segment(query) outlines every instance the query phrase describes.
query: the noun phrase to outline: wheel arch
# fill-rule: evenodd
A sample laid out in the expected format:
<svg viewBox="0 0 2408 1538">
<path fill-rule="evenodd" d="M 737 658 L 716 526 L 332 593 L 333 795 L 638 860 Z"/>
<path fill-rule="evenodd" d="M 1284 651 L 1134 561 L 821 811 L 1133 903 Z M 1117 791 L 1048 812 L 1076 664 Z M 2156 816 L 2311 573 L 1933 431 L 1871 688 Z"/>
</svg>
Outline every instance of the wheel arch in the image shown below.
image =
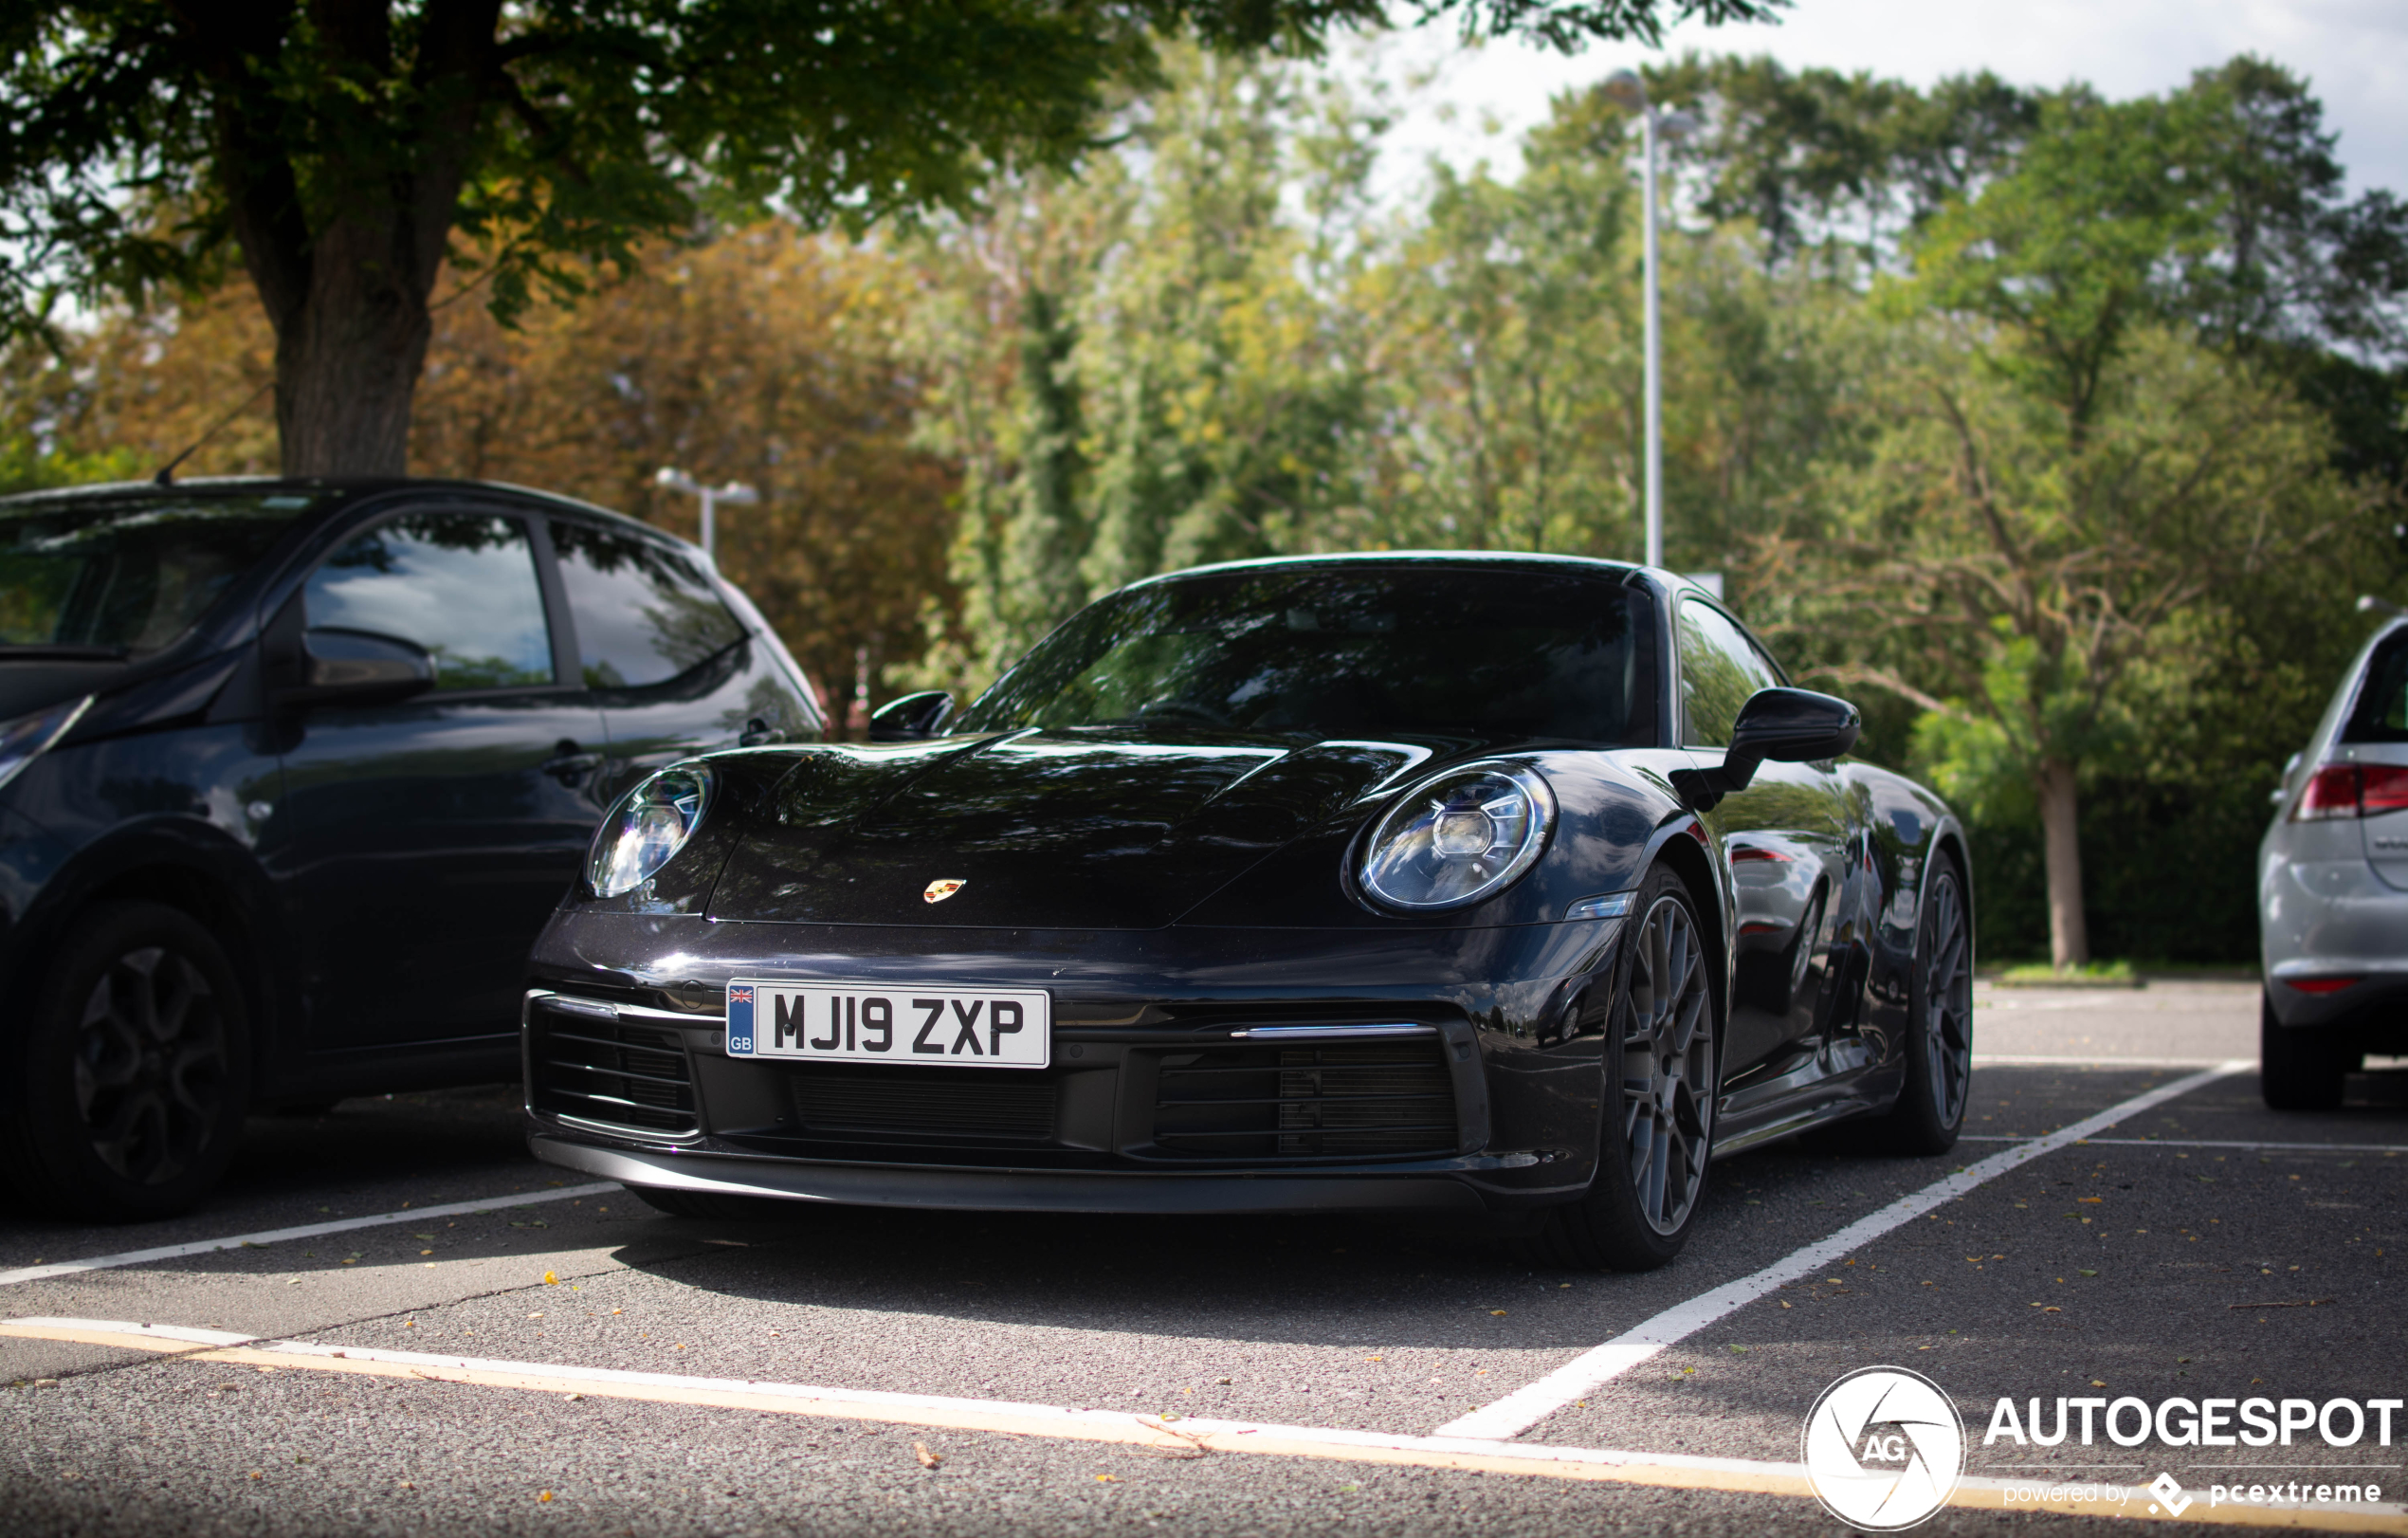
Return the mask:
<svg viewBox="0 0 2408 1538">
<path fill-rule="evenodd" d="M 1705 931 L 1704 939 L 1708 954 L 1718 961 L 1708 968 L 1708 984 L 1714 991 L 1718 1018 L 1718 1059 L 1730 1011 L 1735 951 L 1729 943 L 1732 903 L 1704 843 L 1705 828 L 1694 816 L 1683 816 L 1660 829 L 1641 868 L 1642 871 L 1660 862 L 1674 871 L 1688 890 Z"/>
<path fill-rule="evenodd" d="M 49 958 L 80 917 L 100 903 L 154 902 L 184 913 L 202 925 L 221 946 L 240 980 L 249 1027 L 255 1092 L 265 1086 L 283 1049 L 294 981 L 275 959 L 287 955 L 269 883 L 249 851 L 213 825 L 184 817 L 162 817 L 132 824 L 78 852 L 60 870 L 16 926 L 5 972 L 21 997 L 41 986 Z"/>
</svg>

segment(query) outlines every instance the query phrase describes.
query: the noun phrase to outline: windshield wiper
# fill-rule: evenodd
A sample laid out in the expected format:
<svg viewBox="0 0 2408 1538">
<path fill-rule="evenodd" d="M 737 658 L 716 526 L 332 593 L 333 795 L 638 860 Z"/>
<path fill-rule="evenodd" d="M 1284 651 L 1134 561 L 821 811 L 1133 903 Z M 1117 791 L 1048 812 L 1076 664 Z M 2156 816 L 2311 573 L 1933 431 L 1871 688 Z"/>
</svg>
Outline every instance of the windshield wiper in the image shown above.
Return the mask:
<svg viewBox="0 0 2408 1538">
<path fill-rule="evenodd" d="M 48 660 L 89 661 L 122 661 L 130 654 L 128 647 L 69 643 L 0 643 L 0 660 L 18 658 Z"/>
</svg>

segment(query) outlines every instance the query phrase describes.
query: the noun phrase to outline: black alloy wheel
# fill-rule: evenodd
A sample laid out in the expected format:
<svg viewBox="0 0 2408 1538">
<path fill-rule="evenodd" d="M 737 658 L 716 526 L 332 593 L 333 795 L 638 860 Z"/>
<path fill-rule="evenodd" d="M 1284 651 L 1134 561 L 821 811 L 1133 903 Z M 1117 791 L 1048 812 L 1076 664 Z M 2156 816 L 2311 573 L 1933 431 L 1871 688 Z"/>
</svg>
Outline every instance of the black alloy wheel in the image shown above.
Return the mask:
<svg viewBox="0 0 2408 1538">
<path fill-rule="evenodd" d="M 223 950 L 205 927 L 179 910 L 150 903 L 107 904 L 82 913 L 41 988 L 18 1051 L 20 1067 L 0 1161 L 22 1198 L 63 1216 L 109 1220 L 153 1219 L 190 1208 L 218 1181 L 233 1154 L 249 1097 L 249 1042 L 242 989 Z"/>
<path fill-rule="evenodd" d="M 1951 1149 L 1960 1135 L 1969 1097 L 1973 1031 L 1972 996 L 1973 949 L 1969 917 L 1961 879 L 1953 857 L 1935 851 L 1921 906 L 1916 943 L 1909 968 L 1909 1015 L 1905 1042 L 1905 1081 L 1897 1103 L 1882 1125 L 1881 1145 L 1887 1152 L 1932 1156 Z"/>
<path fill-rule="evenodd" d="M 1651 1271 L 1671 1260 L 1684 1246 L 1703 1191 L 1710 1154 L 1717 1087 L 1720 1001 L 1709 982 L 1706 953 L 1693 902 L 1677 873 L 1660 866 L 1642 887 L 1620 948 L 1605 1025 L 1604 1113 L 1597 1167 L 1588 1192 L 1578 1201 L 1549 1210 L 1539 1231 L 1519 1244 L 1527 1260 L 1588 1270 Z"/>
</svg>

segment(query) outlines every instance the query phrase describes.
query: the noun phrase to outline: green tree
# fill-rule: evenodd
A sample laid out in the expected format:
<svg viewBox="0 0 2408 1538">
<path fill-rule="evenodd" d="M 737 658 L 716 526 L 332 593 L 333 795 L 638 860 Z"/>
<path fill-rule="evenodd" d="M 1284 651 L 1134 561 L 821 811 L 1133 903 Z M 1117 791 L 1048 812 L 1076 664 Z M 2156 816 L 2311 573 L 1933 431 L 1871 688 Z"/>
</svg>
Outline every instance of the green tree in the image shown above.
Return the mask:
<svg viewBox="0 0 2408 1538">
<path fill-rule="evenodd" d="M 0 325 L 13 332 L 46 325 L 62 290 L 91 303 L 109 289 L 138 301 L 161 282 L 206 283 L 237 251 L 276 334 L 276 415 L 288 473 L 400 472 L 439 271 L 483 262 L 497 315 L 516 314 L 538 289 L 574 298 L 598 262 L 629 266 L 645 238 L 690 233 L 706 213 L 775 205 L 811 229 L 969 203 L 1000 166 L 1068 167 L 1085 150 L 1108 88 L 1153 77 L 1157 29 L 1190 30 L 1211 47 L 1312 50 L 1331 28 L 1379 24 L 1378 0 L 704 0 L 673 6 L 658 0 L 8 0 L 0 10 L 0 230 L 14 258 L 0 276 Z M 1468 30 L 1525 33 L 1568 48 L 1593 38 L 1657 35 L 1663 15 L 1754 20 L 1779 0 L 1419 0 L 1422 19 L 1451 12 Z"/>
<path fill-rule="evenodd" d="M 1357 237 L 1377 121 L 1355 111 L 1335 88 L 1279 63 L 1234 61 L 1182 45 L 1166 51 L 1167 87 L 1126 109 L 1113 153 L 1094 157 L 1080 179 L 1029 177 L 987 217 L 939 225 L 921 245 L 937 279 L 922 314 L 934 407 L 924 419 L 925 440 L 967 467 L 952 570 L 964 594 L 958 625 L 932 610 L 939 644 L 909 682 L 974 687 L 991 677 L 1092 595 L 1170 567 L 1341 543 L 1364 428 L 1358 343 L 1364 322 L 1349 309 L 1347 284 L 1370 247 Z"/>
<path fill-rule="evenodd" d="M 1925 707 L 1916 744 L 1943 788 L 1979 813 L 2034 809 L 2041 829 L 2051 960 L 2062 969 L 2089 960 L 2079 791 L 2087 773 L 2136 752 L 2230 651 L 2229 632 L 2249 627 L 2252 609 L 2303 581 L 2327 581 L 2358 537 L 2360 504 L 2329 463 L 2329 429 L 2280 384 L 2171 327 L 2153 323 L 2129 334 L 2095 373 L 2082 371 L 2079 424 L 2060 400 L 2036 396 L 2022 375 L 1996 367 L 1996 350 L 1937 321 L 1892 332 L 1892 370 L 1863 404 L 1875 421 L 1862 460 L 1828 473 L 1844 577 L 1823 571 L 1833 599 L 1851 605 L 1870 660 L 1828 669 L 1829 676 L 1887 687 Z"/>
</svg>

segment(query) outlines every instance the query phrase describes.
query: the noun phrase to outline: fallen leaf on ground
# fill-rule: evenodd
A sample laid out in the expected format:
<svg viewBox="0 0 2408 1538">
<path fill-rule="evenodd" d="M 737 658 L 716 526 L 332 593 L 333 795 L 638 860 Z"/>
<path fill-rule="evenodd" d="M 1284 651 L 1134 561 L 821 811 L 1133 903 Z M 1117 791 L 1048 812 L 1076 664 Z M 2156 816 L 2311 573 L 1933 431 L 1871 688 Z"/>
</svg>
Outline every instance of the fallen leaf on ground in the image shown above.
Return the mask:
<svg viewBox="0 0 2408 1538">
<path fill-rule="evenodd" d="M 912 1445 L 918 1461 L 923 1468 L 932 1470 L 938 1467 L 943 1460 L 941 1456 L 931 1451 L 925 1442 L 916 1440 Z"/>
</svg>

